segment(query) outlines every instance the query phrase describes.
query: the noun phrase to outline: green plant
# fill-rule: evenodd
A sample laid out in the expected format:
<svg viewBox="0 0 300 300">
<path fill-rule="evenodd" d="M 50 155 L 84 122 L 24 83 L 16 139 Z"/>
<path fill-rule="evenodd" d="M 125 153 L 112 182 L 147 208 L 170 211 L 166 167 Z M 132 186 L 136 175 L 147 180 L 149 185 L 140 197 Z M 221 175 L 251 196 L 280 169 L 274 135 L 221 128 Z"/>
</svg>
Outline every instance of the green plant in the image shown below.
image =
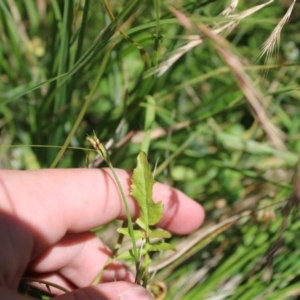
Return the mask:
<svg viewBox="0 0 300 300">
<path fill-rule="evenodd" d="M 94 148 L 107 163 L 114 177 L 123 200 L 124 205 L 126 212 L 127 220 L 118 231 L 121 235 L 126 235 L 130 237 L 132 242 L 132 250 L 123 253 L 117 256 L 117 252 L 121 245 L 122 238 L 119 238 L 112 254 L 112 259 L 133 259 L 136 266 L 136 282 L 141 284 L 142 286 L 147 287 L 149 283 L 150 277 L 148 269 L 151 261 L 150 252 L 153 252 L 165 250 L 175 250 L 173 245 L 160 241 L 152 244 L 151 239 L 158 238 L 170 238 L 171 234 L 164 230 L 150 228 L 154 225 L 162 218 L 162 212 L 163 208 L 161 202 L 154 203 L 152 197 L 152 191 L 154 183 L 153 177 L 150 171 L 146 156 L 144 152 L 140 152 L 137 159 L 137 166 L 133 172 L 131 188 L 131 194 L 137 202 L 140 209 L 140 216 L 135 222 L 139 228 L 134 230 L 127 201 L 124 192 L 112 165 L 110 159 L 108 152 L 95 135 L 93 139 L 88 136 L 87 139 Z M 138 250 L 136 243 L 136 239 L 143 239 L 143 246 Z M 100 276 L 97 277 L 92 284 L 97 284 L 100 280 Z M 108 264 L 112 261 L 110 260 Z"/>
<path fill-rule="evenodd" d="M 162 1 L 102 1 L 77 1 L 38 1 L 0 1 L 0 66 L 1 72 L 0 91 L 0 163 L 2 168 L 33 169 L 44 167 L 84 167 L 87 147 L 81 146 L 86 134 L 95 130 L 109 152 L 112 164 L 116 167 L 132 170 L 136 164 L 136 158 L 142 149 L 147 154 L 156 179 L 179 188 L 204 206 L 207 214 L 207 224 L 193 235 L 180 239 L 173 236 L 171 242 L 178 251 L 152 257 L 150 272 L 155 272 L 155 279 L 167 285 L 166 299 L 193 299 L 197 296 L 207 299 L 216 297 L 232 299 L 277 298 L 295 299 L 299 286 L 299 246 L 296 238 L 299 222 L 293 214 L 289 216 L 284 234 L 285 246 L 280 248 L 269 273 L 263 262 L 268 248 L 276 239 L 282 220 L 282 209 L 293 190 L 292 182 L 300 148 L 299 135 L 300 117 L 299 100 L 299 32 L 297 24 L 299 17 L 299 3 L 295 1 L 181 1 L 175 8 Z M 99 167 L 104 160 L 90 153 L 90 166 Z M 259 54 L 267 55 L 267 65 L 258 63 Z M 290 56 L 290 41 L 294 56 Z M 278 46 L 276 55 L 271 55 Z"/>
</svg>

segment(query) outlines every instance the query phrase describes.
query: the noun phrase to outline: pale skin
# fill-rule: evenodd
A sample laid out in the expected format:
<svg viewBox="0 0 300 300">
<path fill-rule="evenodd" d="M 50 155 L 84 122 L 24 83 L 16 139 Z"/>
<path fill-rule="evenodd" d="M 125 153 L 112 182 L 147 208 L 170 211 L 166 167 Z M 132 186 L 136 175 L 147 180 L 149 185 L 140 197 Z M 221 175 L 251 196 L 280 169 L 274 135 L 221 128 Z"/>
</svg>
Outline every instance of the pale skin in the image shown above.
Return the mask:
<svg viewBox="0 0 300 300">
<path fill-rule="evenodd" d="M 117 187 L 109 170 L 105 169 L 96 170 L 86 169 L 58 169 L 54 170 L 22 171 L 0 170 L 0 299 L 15 300 L 27 299 L 29 298 L 16 292 L 21 276 L 27 275 L 57 284 L 69 290 L 67 294 L 51 287 L 51 292 L 57 295 L 54 299 L 70 300 L 87 299 L 108 299 L 112 300 L 129 299 L 133 300 L 152 299 L 151 295 L 143 288 L 133 283 L 133 275 L 120 263 L 116 263 L 107 270 L 101 283 L 94 286 L 89 286 L 106 262 L 110 254 L 110 250 L 96 237 L 88 231 L 94 228 L 106 224 L 115 219 L 125 219 L 125 211 Z M 164 206 L 163 217 L 158 226 L 178 235 L 187 234 L 195 230 L 203 223 L 204 213 L 201 206 L 178 190 L 156 182 L 154 186 L 153 198 L 156 202 L 161 200 Z M 133 219 L 138 218 L 138 209 L 133 199 L 129 196 L 130 174 L 122 170 L 116 170 L 127 197 Z M 45 288 L 40 283 L 34 283 L 38 288 Z"/>
</svg>

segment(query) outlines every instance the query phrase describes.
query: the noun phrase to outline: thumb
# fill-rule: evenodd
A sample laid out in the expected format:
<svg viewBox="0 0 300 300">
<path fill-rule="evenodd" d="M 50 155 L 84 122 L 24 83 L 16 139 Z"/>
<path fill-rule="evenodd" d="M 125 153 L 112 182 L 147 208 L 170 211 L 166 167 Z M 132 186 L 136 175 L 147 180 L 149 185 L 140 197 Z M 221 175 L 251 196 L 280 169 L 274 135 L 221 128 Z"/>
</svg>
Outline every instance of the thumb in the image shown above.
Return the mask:
<svg viewBox="0 0 300 300">
<path fill-rule="evenodd" d="M 139 285 L 127 282 L 118 281 L 120 282 L 112 282 L 100 284 L 79 289 L 73 291 L 59 296 L 51 299 L 60 300 L 74 300 L 83 299 L 116 300 L 153 300 L 154 298 L 146 289 Z"/>
</svg>

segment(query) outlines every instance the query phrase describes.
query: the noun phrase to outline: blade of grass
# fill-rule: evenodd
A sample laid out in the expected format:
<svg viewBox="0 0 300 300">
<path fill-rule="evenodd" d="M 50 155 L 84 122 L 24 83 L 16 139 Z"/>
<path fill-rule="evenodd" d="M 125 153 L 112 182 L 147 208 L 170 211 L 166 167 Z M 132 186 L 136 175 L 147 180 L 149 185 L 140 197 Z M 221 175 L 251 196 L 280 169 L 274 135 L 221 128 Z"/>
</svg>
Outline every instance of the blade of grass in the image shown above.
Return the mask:
<svg viewBox="0 0 300 300">
<path fill-rule="evenodd" d="M 76 119 L 74 124 L 63 145 L 61 149 L 56 156 L 50 167 L 51 168 L 55 168 L 58 163 L 63 155 L 69 144 L 72 138 L 76 132 L 89 106 L 98 87 L 101 80 L 106 67 L 109 61 L 110 56 L 111 52 L 111 49 L 107 49 L 107 50 L 103 59 L 100 67 L 99 68 L 98 74 L 94 82 L 90 92 L 85 101 Z"/>
<path fill-rule="evenodd" d="M 63 12 L 62 21 L 59 27 L 59 39 L 60 47 L 58 57 L 58 65 L 57 76 L 66 73 L 68 70 L 68 65 L 70 53 L 71 28 L 73 17 L 73 8 L 74 4 L 73 0 L 64 2 L 64 7 Z M 59 85 L 61 87 L 56 90 L 53 108 L 53 112 L 54 114 L 68 103 L 70 102 L 70 94 L 68 94 L 68 86 L 66 81 L 64 81 L 64 77 L 60 77 L 57 81 L 56 89 Z M 62 126 L 64 118 L 64 114 L 58 114 L 56 118 L 53 120 L 55 124 L 55 130 L 52 135 L 49 136 L 49 144 L 60 144 L 64 134 L 64 127 Z M 48 163 L 52 162 L 56 154 L 51 148 L 47 153 L 47 159 Z"/>
</svg>

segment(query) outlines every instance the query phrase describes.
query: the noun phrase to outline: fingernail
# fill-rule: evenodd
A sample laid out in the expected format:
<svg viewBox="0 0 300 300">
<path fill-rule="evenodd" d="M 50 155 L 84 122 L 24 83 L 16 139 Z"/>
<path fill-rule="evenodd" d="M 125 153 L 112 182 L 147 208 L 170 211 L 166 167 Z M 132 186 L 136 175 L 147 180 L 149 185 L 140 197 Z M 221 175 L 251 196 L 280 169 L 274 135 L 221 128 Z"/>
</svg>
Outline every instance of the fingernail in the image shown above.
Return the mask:
<svg viewBox="0 0 300 300">
<path fill-rule="evenodd" d="M 135 288 L 131 288 L 119 294 L 121 300 L 154 300 L 154 297 L 145 289 L 141 287 L 133 287 Z"/>
</svg>

